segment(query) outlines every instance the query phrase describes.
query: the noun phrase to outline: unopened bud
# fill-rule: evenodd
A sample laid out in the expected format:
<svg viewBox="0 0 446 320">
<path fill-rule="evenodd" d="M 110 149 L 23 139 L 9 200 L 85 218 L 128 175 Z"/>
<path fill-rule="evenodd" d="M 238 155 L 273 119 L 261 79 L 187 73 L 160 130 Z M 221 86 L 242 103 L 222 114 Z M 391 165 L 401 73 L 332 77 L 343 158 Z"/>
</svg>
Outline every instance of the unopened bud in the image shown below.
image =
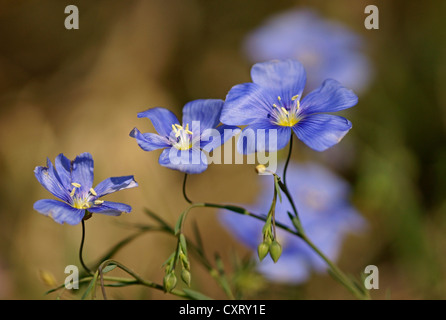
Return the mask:
<svg viewBox="0 0 446 320">
<path fill-rule="evenodd" d="M 190 286 L 191 280 L 191 274 L 188 270 L 184 269 L 183 268 L 181 275 L 181 279 L 182 277 L 183 282 L 189 286 Z"/>
<path fill-rule="evenodd" d="M 261 262 L 264 258 L 265 258 L 268 253 L 270 249 L 269 245 L 264 242 L 260 243 L 257 249 L 258 253 L 258 255 Z"/>
<path fill-rule="evenodd" d="M 280 257 L 282 252 L 282 248 L 280 244 L 275 240 L 271 243 L 269 250 L 270 248 L 270 253 L 271 257 L 275 263 L 277 262 Z"/>
<path fill-rule="evenodd" d="M 172 291 L 175 287 L 177 282 L 177 279 L 174 273 L 172 272 L 166 275 L 163 280 L 163 283 L 165 291 L 168 292 Z"/>
</svg>

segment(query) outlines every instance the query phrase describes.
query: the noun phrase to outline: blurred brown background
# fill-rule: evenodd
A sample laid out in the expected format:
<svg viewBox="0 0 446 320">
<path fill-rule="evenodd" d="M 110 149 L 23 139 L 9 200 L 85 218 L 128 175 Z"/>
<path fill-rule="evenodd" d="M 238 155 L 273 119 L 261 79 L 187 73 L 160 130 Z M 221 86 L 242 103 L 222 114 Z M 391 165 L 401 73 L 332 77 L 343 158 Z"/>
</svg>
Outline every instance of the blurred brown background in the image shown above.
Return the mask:
<svg viewBox="0 0 446 320">
<path fill-rule="evenodd" d="M 149 222 L 142 210 L 146 206 L 173 224 L 186 205 L 181 194 L 182 174 L 158 166 L 158 152 L 144 153 L 128 135 L 135 125 L 145 133 L 153 129 L 149 121 L 136 118 L 137 112 L 156 106 L 166 107 L 179 114 L 186 101 L 202 98 L 223 98 L 233 85 L 249 81 L 250 64 L 241 52 L 242 38 L 272 14 L 294 7 L 311 6 L 325 16 L 341 22 L 364 37 L 375 69 L 375 80 L 348 117 L 355 126 L 344 142 L 355 146 L 355 157 L 340 173 L 354 185 L 353 202 L 372 226 L 368 232 L 345 243 L 339 265 L 348 272 L 357 275 L 370 263 L 380 267 L 380 289 L 372 292 L 372 297 L 379 299 L 444 299 L 446 295 L 445 267 L 446 215 L 445 85 L 446 81 L 445 2 L 374 1 L 380 10 L 380 29 L 367 31 L 364 27 L 366 1 L 240 1 L 170 0 L 90 1 L 40 0 L 36 1 L 0 1 L 0 199 L 0 299 L 54 299 L 56 295 L 44 296 L 47 288 L 38 275 L 41 270 L 52 273 L 59 284 L 63 282 L 65 265 L 77 264 L 81 227 L 57 224 L 34 211 L 32 205 L 38 199 L 51 197 L 34 178 L 33 169 L 62 153 L 71 159 L 83 152 L 91 152 L 95 161 L 95 184 L 110 176 L 135 175 L 140 187 L 112 195 L 107 199 L 132 204 L 133 212 L 118 219 L 97 215 L 87 223 L 85 261 L 93 261 L 133 230 L 118 225 L 123 221 L 127 223 Z M 214 166 L 188 180 L 190 197 L 199 201 L 246 203 L 255 202 L 258 178 L 251 165 Z M 163 275 L 161 265 L 175 247 L 175 240 L 167 235 L 149 232 L 128 245 L 115 257 L 146 278 L 161 283 Z M 261 278 L 256 278 L 244 297 L 275 299 L 350 299 L 350 294 L 327 275 L 315 275 L 302 286 L 267 285 Z M 197 220 L 208 253 L 219 251 L 230 273 L 232 250 L 243 256 L 249 252 L 237 244 L 219 224 L 214 210 L 200 209 L 190 215 L 190 223 Z M 193 288 L 215 298 L 225 298 L 224 293 L 198 263 L 192 261 Z M 146 288 L 109 289 L 109 297 L 127 299 L 172 299 L 170 295 Z M 70 4 L 78 5 L 80 15 L 80 30 L 66 30 L 64 8 Z M 299 145 L 293 156 L 325 162 L 327 158 Z"/>
</svg>

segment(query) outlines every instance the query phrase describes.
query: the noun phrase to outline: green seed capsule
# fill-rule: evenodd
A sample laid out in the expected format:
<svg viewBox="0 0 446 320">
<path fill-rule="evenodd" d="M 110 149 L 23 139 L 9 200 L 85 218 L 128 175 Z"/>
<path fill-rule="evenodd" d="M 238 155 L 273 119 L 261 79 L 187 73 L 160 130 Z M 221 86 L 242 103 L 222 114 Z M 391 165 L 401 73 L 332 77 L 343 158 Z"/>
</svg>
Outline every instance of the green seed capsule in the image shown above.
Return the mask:
<svg viewBox="0 0 446 320">
<path fill-rule="evenodd" d="M 269 245 L 264 242 L 263 241 L 260 245 L 259 243 L 258 249 L 257 247 L 258 255 L 261 262 L 267 255 L 270 249 Z"/>
<path fill-rule="evenodd" d="M 177 281 L 177 279 L 174 273 L 173 272 L 166 275 L 163 280 L 163 284 L 166 292 L 170 292 L 171 291 L 175 288 Z"/>
<path fill-rule="evenodd" d="M 275 240 L 271 243 L 270 249 L 270 253 L 271 257 L 275 263 L 277 262 L 280 257 L 282 252 L 282 248 L 280 244 Z"/>
</svg>

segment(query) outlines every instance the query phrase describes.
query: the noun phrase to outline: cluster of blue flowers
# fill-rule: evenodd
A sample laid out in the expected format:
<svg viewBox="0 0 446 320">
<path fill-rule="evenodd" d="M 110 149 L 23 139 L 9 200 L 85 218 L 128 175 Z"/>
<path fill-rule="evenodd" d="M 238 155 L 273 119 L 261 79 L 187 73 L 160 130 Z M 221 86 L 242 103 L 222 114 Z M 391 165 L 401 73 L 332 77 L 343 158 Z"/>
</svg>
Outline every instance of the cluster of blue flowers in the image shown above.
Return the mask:
<svg viewBox="0 0 446 320">
<path fill-rule="evenodd" d="M 243 155 L 258 152 L 273 152 L 287 147 L 293 134 L 314 151 L 323 151 L 339 143 L 352 127 L 351 122 L 343 117 L 331 114 L 357 105 L 358 99 L 354 92 L 328 76 L 315 90 L 314 82 L 320 73 L 327 75 L 340 73 L 317 70 L 310 66 L 313 81 L 305 91 L 307 76 L 304 66 L 292 56 L 292 52 L 304 58 L 307 53 L 313 59 L 321 59 L 321 55 L 314 55 L 312 51 L 326 54 L 324 62 L 318 61 L 316 65 L 344 69 L 343 65 L 351 65 L 351 60 L 367 66 L 360 56 L 348 55 L 332 48 L 344 48 L 356 43 L 357 39 L 341 28 L 318 22 L 317 27 L 308 29 L 322 33 L 330 29 L 329 44 L 321 37 L 299 31 L 301 26 L 318 20 L 313 12 L 287 14 L 285 18 L 270 21 L 267 28 L 261 28 L 250 36 L 247 42 L 248 51 L 257 55 L 253 59 L 268 57 L 268 61 L 255 63 L 251 70 L 252 82 L 235 85 L 229 91 L 225 100 L 213 99 L 202 99 L 189 102 L 183 108 L 181 121 L 168 109 L 157 107 L 138 113 L 138 118 L 149 118 L 157 133 L 143 133 L 135 127 L 129 134 L 145 152 L 163 149 L 159 157 L 159 165 L 188 174 L 200 174 L 208 168 L 208 154 L 240 132 L 236 150 Z M 59 200 L 46 199 L 35 202 L 34 209 L 60 223 L 75 225 L 91 217 L 93 213 L 115 216 L 131 211 L 131 206 L 121 203 L 100 200 L 103 196 L 121 190 L 138 186 L 133 176 L 114 177 L 106 179 L 93 188 L 93 160 L 91 154 L 84 152 L 71 161 L 62 154 L 58 155 L 54 164 L 48 159 L 46 166 L 36 166 L 35 175 L 40 184 Z M 318 165 L 292 163 L 289 170 L 288 189 L 296 199 L 302 225 L 315 244 L 332 259 L 337 259 L 340 245 L 347 232 L 361 230 L 366 224 L 348 201 L 349 189 L 347 183 Z M 325 270 L 326 266 L 318 256 L 295 237 L 279 230 L 277 236 L 283 247 L 282 257 L 273 268 L 270 260 L 264 260 L 258 269 L 271 279 L 298 283 L 308 278 L 311 270 Z M 222 221 L 240 241 L 254 250 L 261 241 L 262 229 L 261 223 L 246 216 L 221 213 Z M 292 211 L 288 202 L 276 204 L 277 221 L 286 226 L 293 227 L 286 213 Z M 267 184 L 262 187 L 262 193 L 257 204 L 250 209 L 264 212 L 271 204 L 266 201 L 273 185 Z M 281 33 L 287 41 L 287 47 L 279 43 L 284 40 L 275 33 Z M 270 55 L 283 60 L 269 60 Z"/>
<path fill-rule="evenodd" d="M 335 80 L 328 79 L 317 89 L 308 94 L 301 102 L 301 97 L 306 81 L 306 72 L 301 63 L 295 60 L 276 60 L 255 64 L 251 70 L 252 82 L 237 85 L 231 88 L 224 102 L 220 100 L 196 100 L 184 105 L 182 125 L 171 111 L 161 108 L 153 108 L 138 114 L 138 117 L 148 117 L 159 134 L 141 133 L 136 127 L 130 134 L 142 149 L 148 151 L 165 148 L 158 161 L 163 166 L 189 174 L 200 173 L 207 169 L 206 157 L 202 156 L 201 151 L 210 152 L 232 136 L 225 133 L 226 129 L 236 133 L 235 128 L 246 125 L 242 132 L 247 136 L 251 135 L 254 139 L 239 139 L 237 148 L 240 153 L 246 154 L 262 151 L 272 152 L 284 148 L 289 142 L 292 132 L 313 150 L 322 151 L 338 143 L 352 127 L 351 122 L 343 117 L 327 114 L 355 106 L 358 100 L 355 94 Z M 217 133 L 210 142 L 203 138 L 203 133 L 212 128 L 216 129 Z M 269 141 L 271 131 L 275 133 L 276 141 Z M 258 136 L 259 132 L 264 133 L 261 140 Z M 193 121 L 199 124 L 193 127 Z M 224 125 L 217 126 L 220 122 Z"/>
</svg>

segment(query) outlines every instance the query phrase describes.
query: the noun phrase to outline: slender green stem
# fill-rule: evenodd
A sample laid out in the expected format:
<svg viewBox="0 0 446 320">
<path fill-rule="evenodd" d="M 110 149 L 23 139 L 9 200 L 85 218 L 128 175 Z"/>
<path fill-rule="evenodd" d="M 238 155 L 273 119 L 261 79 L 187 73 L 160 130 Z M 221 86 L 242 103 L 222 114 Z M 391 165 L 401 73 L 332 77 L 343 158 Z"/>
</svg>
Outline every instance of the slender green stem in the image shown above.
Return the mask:
<svg viewBox="0 0 446 320">
<path fill-rule="evenodd" d="M 337 280 L 353 294 L 356 298 L 369 301 L 370 297 L 356 287 L 352 280 L 345 275 L 329 258 L 325 256 L 315 244 L 304 234 L 299 237 L 310 246 L 327 264 L 330 268 L 334 275 Z"/>
<path fill-rule="evenodd" d="M 292 152 L 293 138 L 293 134 L 292 132 L 289 144 L 289 149 L 287 157 L 284 168 L 282 177 L 283 181 L 283 182 L 286 186 L 286 175 L 287 171 L 291 156 Z"/>
<path fill-rule="evenodd" d="M 80 262 L 83 267 L 88 274 L 93 274 L 91 270 L 87 267 L 83 260 L 83 249 L 85 238 L 85 221 L 83 220 L 81 220 L 82 228 L 82 234 L 80 247 L 79 252 L 79 256 Z"/>
<path fill-rule="evenodd" d="M 114 260 L 107 260 L 102 263 L 97 272 L 99 273 L 101 280 L 102 290 L 105 300 L 106 298 L 103 284 L 103 280 L 110 280 L 111 278 L 104 277 L 102 273 L 103 268 L 110 264 L 114 264 L 122 270 L 127 273 L 135 279 L 135 281 L 130 280 L 130 284 L 140 284 L 158 290 L 165 291 L 164 286 L 144 279 L 137 274 L 132 270 L 124 265 Z M 189 298 L 187 294 L 181 291 L 173 289 L 170 293 L 179 297 L 185 298 Z M 129 280 L 124 278 L 125 279 L 119 278 L 114 278 L 114 281 L 122 282 L 125 283 L 125 282 L 129 283 Z"/>
<path fill-rule="evenodd" d="M 190 204 L 194 203 L 189 199 L 186 193 L 186 184 L 188 175 L 187 172 L 184 176 L 182 191 L 183 191 L 183 196 L 186 201 Z"/>
<path fill-rule="evenodd" d="M 297 232 L 282 224 L 276 221 L 276 226 L 287 232 L 299 237 L 313 249 L 327 264 L 330 268 L 334 275 L 337 280 L 345 287 L 356 297 L 359 299 L 370 299 L 368 295 L 365 294 L 357 288 L 354 284 L 320 249 L 302 232 Z M 240 207 L 229 205 L 224 205 L 209 203 L 203 203 L 201 204 L 194 204 L 193 208 L 194 207 L 204 207 L 219 208 L 228 210 L 242 215 L 246 215 L 265 222 L 267 218 L 254 213 L 252 213 Z"/>
</svg>

